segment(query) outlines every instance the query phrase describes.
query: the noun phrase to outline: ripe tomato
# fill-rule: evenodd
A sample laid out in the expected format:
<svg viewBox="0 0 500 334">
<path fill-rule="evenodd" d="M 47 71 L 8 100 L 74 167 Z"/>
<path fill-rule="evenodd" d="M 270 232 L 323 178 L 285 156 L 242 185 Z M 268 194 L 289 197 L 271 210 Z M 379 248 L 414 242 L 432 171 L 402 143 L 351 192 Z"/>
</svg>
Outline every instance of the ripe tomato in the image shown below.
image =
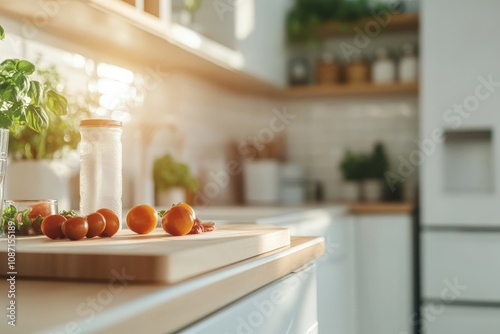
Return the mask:
<svg viewBox="0 0 500 334">
<path fill-rule="evenodd" d="M 64 239 L 65 235 L 62 230 L 62 224 L 67 220 L 64 216 L 56 214 L 57 215 L 52 215 L 48 216 L 42 221 L 41 228 L 42 233 L 46 236 L 52 239 Z"/>
<path fill-rule="evenodd" d="M 104 217 L 101 213 L 95 212 L 95 213 L 88 214 L 86 218 L 89 226 L 88 231 L 86 235 L 87 238 L 92 238 L 96 236 L 99 236 L 105 229 L 106 225 L 106 221 Z"/>
<path fill-rule="evenodd" d="M 193 214 L 194 210 L 188 205 L 184 203 L 180 203 L 171 207 L 162 217 L 162 226 L 165 231 L 170 234 L 176 236 L 180 236 L 185 235 L 189 233 L 193 227 L 195 219 Z"/>
<path fill-rule="evenodd" d="M 126 217 L 126 222 L 129 229 L 139 234 L 147 234 L 155 229 L 158 221 L 158 216 L 154 208 L 148 205 L 139 205 L 130 209 Z"/>
<path fill-rule="evenodd" d="M 79 240 L 85 237 L 88 231 L 89 227 L 88 223 L 86 219 L 82 217 L 75 217 L 70 219 L 63 222 L 62 225 L 62 231 L 66 237 L 67 237 L 71 240 Z"/>
<path fill-rule="evenodd" d="M 31 210 L 28 214 L 28 218 L 32 219 L 32 220 L 36 218 L 39 214 L 40 215 L 44 218 L 52 214 L 50 203 L 45 203 L 41 202 L 43 203 L 34 204 L 30 206 Z"/>
<path fill-rule="evenodd" d="M 105 229 L 104 230 L 100 235 L 102 237 L 110 237 L 116 234 L 119 229 L 120 225 L 120 221 L 118 217 L 112 210 L 104 208 L 97 210 L 97 212 L 103 215 L 105 219 L 106 225 Z"/>
</svg>

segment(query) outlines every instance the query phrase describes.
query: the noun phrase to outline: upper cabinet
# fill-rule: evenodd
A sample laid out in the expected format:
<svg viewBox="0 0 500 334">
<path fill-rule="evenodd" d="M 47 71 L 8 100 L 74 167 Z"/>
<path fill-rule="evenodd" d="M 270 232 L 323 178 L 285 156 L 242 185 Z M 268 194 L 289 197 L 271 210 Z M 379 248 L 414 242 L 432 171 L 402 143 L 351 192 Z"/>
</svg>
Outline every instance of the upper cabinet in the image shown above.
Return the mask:
<svg viewBox="0 0 500 334">
<path fill-rule="evenodd" d="M 74 42 L 91 50 L 97 50 L 118 60 L 165 71 L 183 71 L 190 72 L 233 90 L 249 93 L 275 96 L 281 94 L 280 86 L 284 84 L 284 70 L 269 60 L 284 56 L 283 36 L 276 30 L 271 33 L 262 31 L 274 25 L 283 27 L 283 22 L 256 22 L 256 16 L 266 21 L 273 12 L 277 15 L 279 7 L 273 5 L 270 15 L 258 15 L 266 11 L 264 2 L 244 1 L 252 4 L 251 11 L 244 12 L 248 21 L 239 36 L 237 24 L 239 6 L 236 2 L 228 7 L 226 1 L 215 1 L 204 9 L 210 20 L 214 19 L 209 14 L 220 19 L 221 25 L 234 26 L 234 41 L 230 38 L 229 34 L 218 36 L 224 44 L 207 37 L 210 33 L 216 36 L 216 31 L 208 31 L 198 30 L 196 24 L 186 26 L 175 22 L 175 3 L 163 0 L 84 0 L 56 2 L 33 0 L 0 2 L 0 12 L 24 22 L 21 33 L 27 38 L 32 31 L 42 30 L 62 39 Z M 268 59 L 263 59 L 261 53 L 267 52 Z M 282 47 L 276 46 L 278 40 L 281 40 Z M 201 20 L 204 12 L 200 10 L 199 15 Z M 219 2 L 226 7 L 216 6 Z M 191 20 L 199 18 L 195 14 Z M 219 27 L 219 31 L 226 31 Z"/>
</svg>

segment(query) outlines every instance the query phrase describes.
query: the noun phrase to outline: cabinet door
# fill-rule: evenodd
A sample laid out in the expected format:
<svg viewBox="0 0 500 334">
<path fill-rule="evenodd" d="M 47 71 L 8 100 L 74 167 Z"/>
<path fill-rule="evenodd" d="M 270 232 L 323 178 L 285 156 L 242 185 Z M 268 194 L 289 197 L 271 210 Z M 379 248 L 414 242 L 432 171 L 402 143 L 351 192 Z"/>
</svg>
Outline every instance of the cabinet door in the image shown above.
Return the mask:
<svg viewBox="0 0 500 334">
<path fill-rule="evenodd" d="M 486 232 L 482 233 L 476 232 L 445 232 L 427 231 L 422 234 L 422 281 L 424 298 L 433 299 L 448 298 L 452 300 L 482 302 L 491 302 L 500 303 L 500 290 L 499 286 L 500 278 L 500 233 Z"/>
<path fill-rule="evenodd" d="M 441 305 L 433 305 L 427 304 L 422 308 L 423 320 L 423 327 L 426 334 L 470 334 L 474 333 L 487 334 L 496 334 L 500 333 L 500 308 L 468 307 L 448 305 L 441 307 Z"/>
<path fill-rule="evenodd" d="M 356 320 L 359 334 L 411 333 L 413 312 L 412 305 L 412 258 L 411 217 L 407 215 L 397 215 L 361 215 L 356 217 L 355 247 L 356 271 L 356 291 L 357 295 Z"/>
<path fill-rule="evenodd" d="M 318 334 L 317 305 L 316 265 L 309 265 L 256 291 L 180 332 L 186 334 L 202 334 L 209 333 L 232 334 L 242 333 L 263 334 L 276 333 L 299 334 Z"/>
</svg>

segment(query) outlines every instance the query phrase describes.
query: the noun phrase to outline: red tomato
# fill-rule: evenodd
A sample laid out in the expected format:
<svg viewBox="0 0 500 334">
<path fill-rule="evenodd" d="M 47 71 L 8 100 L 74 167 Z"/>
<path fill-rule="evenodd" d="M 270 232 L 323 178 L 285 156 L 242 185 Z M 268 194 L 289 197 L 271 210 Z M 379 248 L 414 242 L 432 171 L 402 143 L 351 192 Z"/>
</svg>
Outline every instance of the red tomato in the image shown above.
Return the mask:
<svg viewBox="0 0 500 334">
<path fill-rule="evenodd" d="M 28 217 L 33 220 L 34 219 L 39 215 L 40 215 L 44 218 L 52 214 L 50 203 L 42 203 L 44 202 L 36 204 L 30 206 L 31 210 L 28 214 Z"/>
<path fill-rule="evenodd" d="M 89 226 L 88 231 L 86 235 L 87 238 L 92 238 L 99 235 L 104 232 L 106 225 L 106 220 L 102 214 L 97 212 L 88 214 L 86 218 Z"/>
<path fill-rule="evenodd" d="M 193 216 L 194 210 L 187 204 L 183 203 L 179 203 L 168 210 L 162 217 L 162 226 L 165 231 L 170 234 L 176 236 L 180 236 L 188 234 L 192 230 L 194 223 L 195 219 Z"/>
<path fill-rule="evenodd" d="M 112 210 L 104 208 L 97 210 L 97 212 L 103 215 L 105 219 L 106 222 L 106 226 L 104 230 L 100 235 L 102 237 L 110 237 L 117 233 L 117 230 L 118 232 L 120 226 L 120 222 L 118 217 Z"/>
<path fill-rule="evenodd" d="M 139 205 L 130 209 L 126 217 L 126 222 L 129 229 L 139 234 L 147 234 L 155 229 L 158 221 L 158 216 L 154 208 L 148 205 Z"/>
<path fill-rule="evenodd" d="M 52 215 L 48 216 L 42 221 L 41 228 L 42 233 L 46 236 L 52 239 L 64 239 L 65 235 L 62 231 L 62 224 L 67 220 L 64 216 L 56 214 L 57 215 Z"/>
<path fill-rule="evenodd" d="M 88 222 L 85 218 L 81 217 L 75 217 L 70 219 L 63 222 L 62 225 L 62 231 L 66 237 L 67 237 L 71 240 L 79 240 L 85 237 L 88 232 L 89 228 Z"/>
</svg>

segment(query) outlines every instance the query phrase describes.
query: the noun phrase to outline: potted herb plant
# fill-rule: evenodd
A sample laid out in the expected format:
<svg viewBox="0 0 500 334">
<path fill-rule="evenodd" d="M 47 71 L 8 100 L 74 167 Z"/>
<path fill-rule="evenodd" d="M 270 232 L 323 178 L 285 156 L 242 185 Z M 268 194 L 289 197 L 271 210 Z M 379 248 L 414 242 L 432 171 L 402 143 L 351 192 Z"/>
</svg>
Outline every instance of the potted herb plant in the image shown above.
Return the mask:
<svg viewBox="0 0 500 334">
<path fill-rule="evenodd" d="M 343 198 L 349 201 L 363 200 L 362 183 L 366 177 L 367 169 L 367 164 L 369 159 L 366 155 L 353 153 L 351 150 L 347 150 L 342 161 L 341 162 L 340 167 L 344 180 L 346 181 L 343 186 Z"/>
<path fill-rule="evenodd" d="M 186 201 L 186 190 L 192 191 L 196 190 L 198 184 L 196 180 L 192 175 L 189 168 L 186 164 L 176 161 L 169 153 L 156 159 L 153 165 L 153 177 L 157 201 L 156 201 L 158 206 L 170 206 L 173 204 Z"/>
<path fill-rule="evenodd" d="M 35 65 L 26 60 L 16 59 L 6 59 L 0 63 L 0 95 L 1 99 L 0 110 L 0 208 L 3 208 L 4 183 L 6 176 L 7 159 L 8 151 L 9 131 L 17 131 L 19 127 L 25 125 L 34 131 L 39 133 L 44 131 L 47 127 L 49 123 L 49 115 L 53 114 L 57 116 L 65 115 L 67 112 L 67 101 L 64 97 L 49 86 L 43 85 L 40 81 L 32 79 L 31 75 L 35 72 Z M 4 28 L 0 25 L 0 41 L 5 38 Z"/>
<path fill-rule="evenodd" d="M 364 181 L 363 186 L 364 196 L 366 200 L 371 201 L 380 201 L 384 196 L 384 184 L 385 174 L 388 170 L 389 166 L 388 159 L 386 154 L 384 145 L 381 143 L 376 143 L 373 149 L 373 151 L 370 157 L 369 162 L 367 178 Z"/>
<path fill-rule="evenodd" d="M 73 96 L 68 95 L 68 111 L 65 116 L 59 117 L 54 114 L 48 114 L 48 125 L 45 131 L 37 132 L 27 126 L 20 126 L 10 132 L 9 149 L 10 162 L 7 171 L 9 175 L 6 187 L 6 193 L 9 198 L 53 198 L 58 200 L 60 207 L 72 208 L 71 200 L 71 191 L 70 180 L 75 174 L 69 166 L 63 160 L 70 153 L 75 151 L 80 140 L 79 127 L 79 119 L 91 117 L 88 108 L 90 101 L 86 95 Z M 34 74 L 45 88 L 56 92 L 58 87 L 64 86 L 59 72 L 53 64 L 52 66 L 37 69 Z"/>
</svg>

